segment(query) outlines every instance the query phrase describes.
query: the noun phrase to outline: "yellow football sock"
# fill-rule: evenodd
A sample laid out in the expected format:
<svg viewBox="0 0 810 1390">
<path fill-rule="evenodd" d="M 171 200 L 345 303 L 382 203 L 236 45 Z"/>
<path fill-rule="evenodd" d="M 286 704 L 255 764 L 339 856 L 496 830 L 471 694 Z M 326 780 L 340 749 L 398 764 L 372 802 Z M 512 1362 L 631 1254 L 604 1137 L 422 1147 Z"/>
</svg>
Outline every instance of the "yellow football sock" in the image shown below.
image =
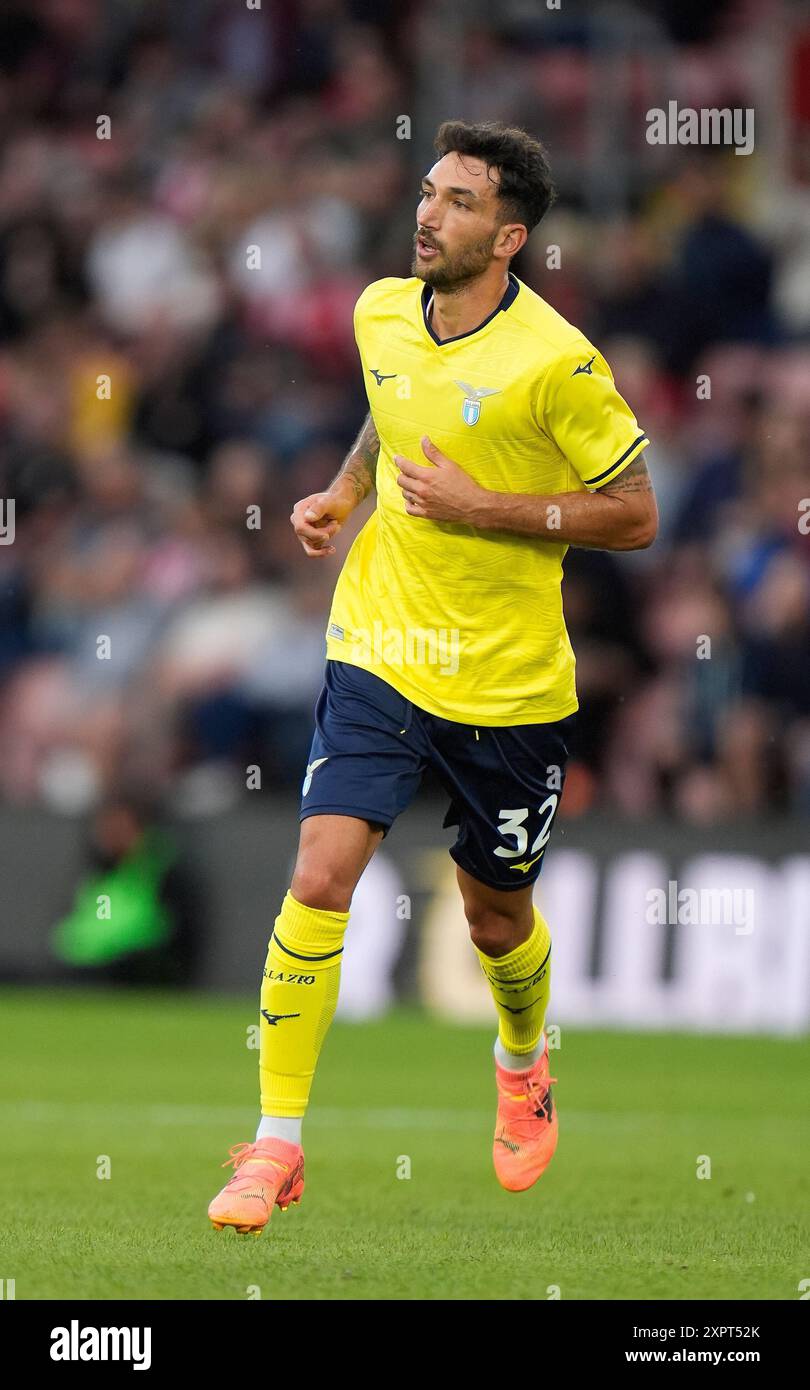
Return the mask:
<svg viewBox="0 0 810 1390">
<path fill-rule="evenodd" d="M 520 1055 L 531 1053 L 538 1044 L 542 1034 L 550 992 L 550 960 L 551 940 L 548 925 L 537 907 L 533 903 L 534 923 L 531 935 L 509 953 L 499 957 L 488 956 L 475 946 L 482 970 L 490 985 L 499 1016 L 499 1036 L 502 1046 L 510 1053 Z"/>
<path fill-rule="evenodd" d="M 262 1115 L 300 1117 L 305 1114 L 318 1055 L 337 1005 L 344 937 L 350 913 L 313 909 L 297 901 L 288 889 L 270 939 L 261 988 L 260 1041 L 259 1065 Z"/>
</svg>

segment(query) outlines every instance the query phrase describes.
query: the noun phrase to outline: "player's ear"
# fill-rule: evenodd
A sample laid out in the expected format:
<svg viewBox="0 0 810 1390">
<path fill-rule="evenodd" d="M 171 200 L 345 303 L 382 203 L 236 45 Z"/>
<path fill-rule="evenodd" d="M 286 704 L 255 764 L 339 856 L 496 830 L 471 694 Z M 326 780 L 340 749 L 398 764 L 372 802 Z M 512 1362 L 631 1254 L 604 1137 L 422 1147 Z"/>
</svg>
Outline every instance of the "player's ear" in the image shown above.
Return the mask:
<svg viewBox="0 0 810 1390">
<path fill-rule="evenodd" d="M 524 245 L 528 236 L 527 229 L 521 224 L 514 224 L 502 229 L 504 236 L 499 249 L 504 254 L 513 257 Z"/>
</svg>

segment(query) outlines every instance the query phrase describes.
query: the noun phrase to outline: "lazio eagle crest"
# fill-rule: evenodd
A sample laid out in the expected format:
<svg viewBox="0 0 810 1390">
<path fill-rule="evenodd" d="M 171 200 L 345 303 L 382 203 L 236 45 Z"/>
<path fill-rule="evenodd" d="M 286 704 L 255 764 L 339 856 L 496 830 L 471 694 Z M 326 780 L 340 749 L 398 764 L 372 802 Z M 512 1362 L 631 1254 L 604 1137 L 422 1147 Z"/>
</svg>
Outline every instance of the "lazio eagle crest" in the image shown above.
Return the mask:
<svg viewBox="0 0 810 1390">
<path fill-rule="evenodd" d="M 455 384 L 466 393 L 462 408 L 462 417 L 467 425 L 472 426 L 476 424 L 480 416 L 481 410 L 481 400 L 485 397 L 500 393 L 499 389 L 487 388 L 476 388 L 464 382 L 456 380 Z"/>
</svg>

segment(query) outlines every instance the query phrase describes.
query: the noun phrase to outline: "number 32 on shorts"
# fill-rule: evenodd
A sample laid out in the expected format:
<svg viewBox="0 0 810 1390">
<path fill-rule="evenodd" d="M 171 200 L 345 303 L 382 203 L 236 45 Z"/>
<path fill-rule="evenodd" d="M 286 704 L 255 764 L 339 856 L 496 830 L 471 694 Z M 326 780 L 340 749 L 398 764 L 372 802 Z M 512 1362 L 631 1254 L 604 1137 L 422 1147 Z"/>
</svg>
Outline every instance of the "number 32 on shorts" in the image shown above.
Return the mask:
<svg viewBox="0 0 810 1390">
<path fill-rule="evenodd" d="M 502 836 L 513 835 L 516 841 L 516 848 L 496 847 L 493 854 L 503 858 L 519 860 L 508 867 L 526 873 L 541 856 L 550 837 L 552 824 L 559 801 L 559 793 L 551 793 L 538 809 L 542 824 L 539 832 L 528 851 L 528 857 L 524 860 L 520 860 L 520 856 L 526 855 L 528 846 L 528 831 L 524 823 L 529 815 L 529 808 L 501 809 L 498 813 L 501 819 L 497 829 Z"/>
</svg>

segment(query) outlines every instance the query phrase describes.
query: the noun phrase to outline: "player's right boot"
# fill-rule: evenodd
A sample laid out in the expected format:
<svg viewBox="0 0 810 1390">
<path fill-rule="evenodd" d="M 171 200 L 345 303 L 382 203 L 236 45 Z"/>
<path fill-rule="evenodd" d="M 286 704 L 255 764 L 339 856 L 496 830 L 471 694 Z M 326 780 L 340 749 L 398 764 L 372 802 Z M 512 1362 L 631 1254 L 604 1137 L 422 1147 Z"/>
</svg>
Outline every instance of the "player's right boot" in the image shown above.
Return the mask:
<svg viewBox="0 0 810 1390">
<path fill-rule="evenodd" d="M 230 1157 L 220 1166 L 234 1165 L 234 1175 L 208 1206 L 208 1215 L 216 1230 L 232 1225 L 239 1234 L 251 1233 L 259 1236 L 271 1217 L 274 1205 L 285 1211 L 290 1203 L 298 1204 L 304 1189 L 304 1155 L 302 1146 L 279 1138 L 269 1137 L 254 1142 L 237 1144 L 229 1150 Z"/>
</svg>

